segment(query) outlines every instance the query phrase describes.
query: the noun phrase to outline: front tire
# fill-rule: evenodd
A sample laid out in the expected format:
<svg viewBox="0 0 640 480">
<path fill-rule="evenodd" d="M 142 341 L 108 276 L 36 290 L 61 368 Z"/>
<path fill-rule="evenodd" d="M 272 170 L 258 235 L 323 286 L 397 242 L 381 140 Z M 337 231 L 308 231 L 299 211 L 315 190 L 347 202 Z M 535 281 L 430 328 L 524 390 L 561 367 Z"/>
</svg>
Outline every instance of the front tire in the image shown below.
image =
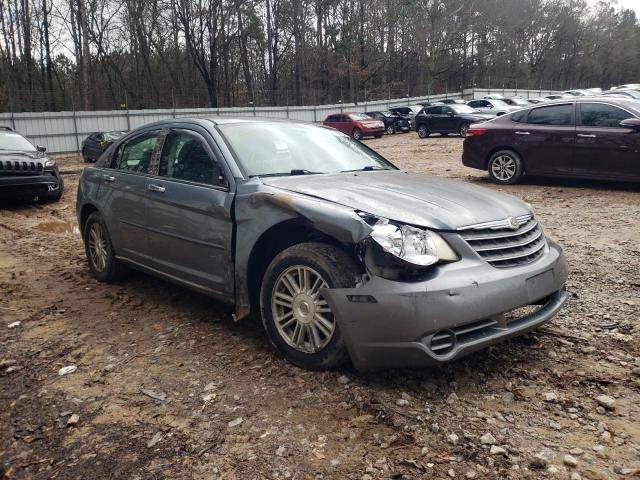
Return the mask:
<svg viewBox="0 0 640 480">
<path fill-rule="evenodd" d="M 524 173 L 524 165 L 519 155 L 515 152 L 511 150 L 501 150 L 496 152 L 490 157 L 487 168 L 490 176 L 493 181 L 499 184 L 514 184 L 521 180 Z"/>
<path fill-rule="evenodd" d="M 396 134 L 394 125 L 388 125 L 386 128 L 386 133 L 389 135 Z"/>
<path fill-rule="evenodd" d="M 354 128 L 351 135 L 354 140 L 361 141 L 363 137 L 363 135 L 362 131 L 358 128 Z"/>
<path fill-rule="evenodd" d="M 323 243 L 303 243 L 288 248 L 274 258 L 266 271 L 262 283 L 260 297 L 260 307 L 263 324 L 271 342 L 288 361 L 302 368 L 313 370 L 329 370 L 339 367 L 349 358 L 339 326 L 328 304 L 318 291 L 324 288 L 349 288 L 355 285 L 358 268 L 353 259 L 339 248 Z"/>
<path fill-rule="evenodd" d="M 430 136 L 430 132 L 429 130 L 425 124 L 420 124 L 417 129 L 417 131 L 419 138 L 426 138 Z"/>
<path fill-rule="evenodd" d="M 88 264 L 89 268 L 96 279 L 102 282 L 113 282 L 124 278 L 129 271 L 128 268 L 116 259 L 112 243 L 104 220 L 99 212 L 93 212 L 88 218 L 84 226 L 83 237 Z"/>
<path fill-rule="evenodd" d="M 83 149 L 82 151 L 82 155 L 84 163 L 90 163 L 91 161 L 91 160 L 88 155 L 86 149 Z"/>
</svg>

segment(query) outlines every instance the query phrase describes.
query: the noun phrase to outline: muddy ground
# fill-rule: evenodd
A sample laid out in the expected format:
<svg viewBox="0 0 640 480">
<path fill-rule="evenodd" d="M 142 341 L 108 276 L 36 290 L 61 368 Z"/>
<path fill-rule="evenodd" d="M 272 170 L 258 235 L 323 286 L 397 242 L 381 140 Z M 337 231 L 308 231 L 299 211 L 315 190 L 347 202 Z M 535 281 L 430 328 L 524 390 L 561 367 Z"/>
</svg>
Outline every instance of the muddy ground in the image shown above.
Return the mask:
<svg viewBox="0 0 640 480">
<path fill-rule="evenodd" d="M 531 203 L 549 235 L 564 246 L 571 272 L 569 286 L 573 296 L 566 309 L 541 331 L 481 352 L 454 364 L 427 370 L 399 370 L 363 375 L 348 367 L 333 373 L 310 373 L 291 366 L 275 353 L 257 322 L 234 323 L 229 309 L 205 297 L 139 273 L 116 285 L 99 284 L 89 275 L 75 222 L 74 201 L 78 175 L 66 175 L 67 188 L 62 201 L 52 205 L 3 204 L 0 215 L 0 477 L 46 479 L 232 479 L 527 478 L 594 479 L 638 477 L 640 457 L 640 185 L 533 179 L 508 189 L 490 184 L 483 173 L 460 166 L 461 139 L 433 137 L 422 141 L 413 133 L 367 142 L 405 169 L 447 176 L 511 193 Z M 77 168 L 77 159 L 60 159 L 63 170 Z M 59 368 L 75 364 L 77 371 L 60 377 Z"/>
</svg>

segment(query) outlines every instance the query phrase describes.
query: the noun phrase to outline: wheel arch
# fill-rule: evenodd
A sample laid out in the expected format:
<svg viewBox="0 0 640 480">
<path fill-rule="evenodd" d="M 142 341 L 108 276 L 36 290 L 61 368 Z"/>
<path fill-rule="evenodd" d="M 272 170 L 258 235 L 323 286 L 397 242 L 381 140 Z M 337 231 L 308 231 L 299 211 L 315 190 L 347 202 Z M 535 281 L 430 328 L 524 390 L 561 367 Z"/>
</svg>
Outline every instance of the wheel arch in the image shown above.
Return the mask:
<svg viewBox="0 0 640 480">
<path fill-rule="evenodd" d="M 84 231 L 84 230 L 88 217 L 94 212 L 100 212 L 98 208 L 94 204 L 90 203 L 85 203 L 82 207 L 80 211 L 79 220 L 79 228 L 82 236 Z"/>
<path fill-rule="evenodd" d="M 352 257 L 356 262 L 360 263 L 355 253 L 355 245 L 347 245 L 314 227 L 310 222 L 300 218 L 295 218 L 282 221 L 272 226 L 263 233 L 254 244 L 250 254 L 246 269 L 246 279 L 251 311 L 258 312 L 260 289 L 264 275 L 269 265 L 276 256 L 287 248 L 301 243 L 312 242 L 325 243 L 337 247 Z"/>
<path fill-rule="evenodd" d="M 519 150 L 515 148 L 511 145 L 504 145 L 493 148 L 489 151 L 486 156 L 484 160 L 484 169 L 487 170 L 489 161 L 494 154 L 499 151 L 504 150 L 508 150 L 516 153 L 522 162 L 523 168 L 523 172 L 526 171 L 526 162 Z"/>
</svg>

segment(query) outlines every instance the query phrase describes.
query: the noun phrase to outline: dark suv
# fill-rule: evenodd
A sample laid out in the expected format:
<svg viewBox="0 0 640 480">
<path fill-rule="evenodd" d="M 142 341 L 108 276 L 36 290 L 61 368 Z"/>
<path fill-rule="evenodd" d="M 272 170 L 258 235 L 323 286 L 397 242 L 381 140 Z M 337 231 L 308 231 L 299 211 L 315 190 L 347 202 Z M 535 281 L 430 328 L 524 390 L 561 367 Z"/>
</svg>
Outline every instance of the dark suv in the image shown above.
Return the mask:
<svg viewBox="0 0 640 480">
<path fill-rule="evenodd" d="M 0 127 L 0 197 L 5 198 L 9 197 L 13 198 L 28 199 L 37 197 L 40 202 L 56 201 L 61 198 L 64 186 L 55 161 L 46 156 L 44 147 L 36 147 L 25 138 L 10 127 Z"/>
<path fill-rule="evenodd" d="M 384 123 L 386 134 L 393 134 L 399 132 L 408 133 L 411 128 L 409 119 L 393 113 L 389 111 L 372 111 L 364 113 L 374 119 L 380 120 Z"/>
</svg>

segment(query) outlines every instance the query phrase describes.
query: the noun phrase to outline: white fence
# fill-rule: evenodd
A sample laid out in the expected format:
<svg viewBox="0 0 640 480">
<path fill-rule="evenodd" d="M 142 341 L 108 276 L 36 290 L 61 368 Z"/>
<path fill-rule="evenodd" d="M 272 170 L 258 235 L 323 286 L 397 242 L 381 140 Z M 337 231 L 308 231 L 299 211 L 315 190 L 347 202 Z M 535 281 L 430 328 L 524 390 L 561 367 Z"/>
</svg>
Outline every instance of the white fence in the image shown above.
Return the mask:
<svg viewBox="0 0 640 480">
<path fill-rule="evenodd" d="M 172 118 L 185 117 L 210 117 L 223 115 L 269 117 L 315 122 L 320 122 L 329 114 L 344 111 L 367 111 L 384 110 L 394 106 L 409 105 L 424 101 L 435 101 L 447 98 L 457 98 L 462 97 L 466 99 L 481 98 L 488 94 L 518 95 L 528 98 L 545 95 L 552 92 L 545 91 L 501 90 L 489 89 L 470 89 L 460 92 L 420 97 L 410 97 L 369 102 L 312 106 L 212 108 L 186 109 L 97 111 L 75 112 L 7 113 L 0 114 L 0 126 L 11 126 L 31 140 L 34 144 L 46 146 L 49 153 L 62 153 L 79 152 L 84 138 L 93 132 L 99 131 L 130 130 L 151 122 Z"/>
</svg>

